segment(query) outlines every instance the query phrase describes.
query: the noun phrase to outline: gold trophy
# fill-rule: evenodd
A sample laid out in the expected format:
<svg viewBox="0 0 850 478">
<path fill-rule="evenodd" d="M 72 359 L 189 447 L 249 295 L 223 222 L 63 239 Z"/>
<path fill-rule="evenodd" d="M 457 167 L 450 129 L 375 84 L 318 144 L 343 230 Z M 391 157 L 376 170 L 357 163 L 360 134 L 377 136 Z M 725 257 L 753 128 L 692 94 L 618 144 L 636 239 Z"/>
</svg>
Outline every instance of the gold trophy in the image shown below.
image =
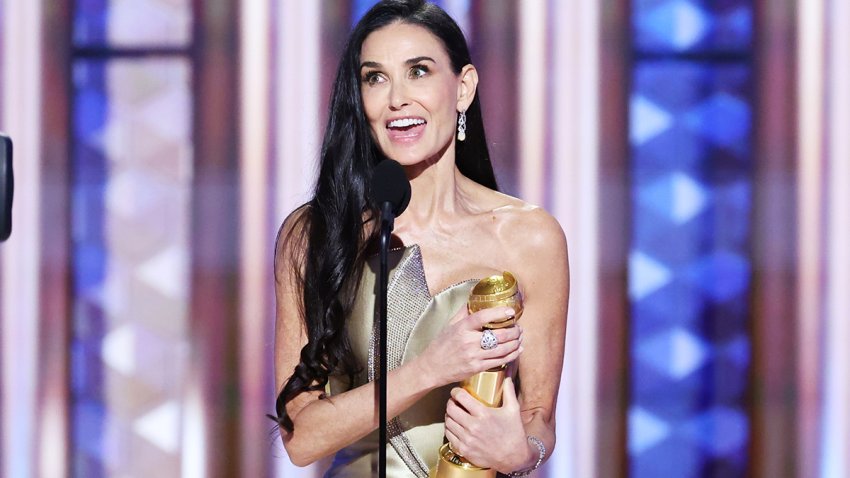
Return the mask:
<svg viewBox="0 0 850 478">
<path fill-rule="evenodd" d="M 514 326 L 522 314 L 523 310 L 522 296 L 515 278 L 509 271 L 480 280 L 473 289 L 468 300 L 468 311 L 472 313 L 488 308 L 504 306 L 513 308 L 516 314 L 512 317 L 485 325 L 484 329 L 496 329 Z M 478 467 L 453 451 L 447 442 L 440 448 L 438 464 L 431 474 L 431 478 L 494 478 L 498 472 L 494 469 Z M 502 385 L 506 376 L 506 365 L 498 367 L 481 372 L 463 381 L 460 385 L 481 402 L 490 407 L 501 407 Z"/>
</svg>

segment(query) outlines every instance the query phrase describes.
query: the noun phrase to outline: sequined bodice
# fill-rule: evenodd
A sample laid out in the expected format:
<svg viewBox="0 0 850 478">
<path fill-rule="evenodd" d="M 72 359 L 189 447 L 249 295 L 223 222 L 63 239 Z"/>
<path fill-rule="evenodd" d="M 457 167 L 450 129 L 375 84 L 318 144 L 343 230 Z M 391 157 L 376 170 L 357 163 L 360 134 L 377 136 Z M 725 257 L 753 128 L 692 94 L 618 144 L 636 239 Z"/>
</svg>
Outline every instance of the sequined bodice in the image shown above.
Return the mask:
<svg viewBox="0 0 850 478">
<path fill-rule="evenodd" d="M 421 353 L 458 310 L 465 305 L 470 291 L 478 280 L 472 279 L 451 286 L 431 297 L 425 277 L 421 251 L 417 245 L 391 252 L 388 288 L 388 365 L 391 370 L 406 363 Z M 411 477 L 426 478 L 430 469 L 436 465 L 438 450 L 443 441 L 445 408 L 452 384 L 431 391 L 411 407 L 390 422 L 388 433 L 390 443 L 387 448 L 387 476 L 392 478 Z M 354 355 L 364 371 L 355 378 L 354 388 L 375 379 L 376 356 L 375 349 L 377 329 L 374 319 L 374 302 L 378 265 L 376 257 L 364 269 L 359 292 L 352 315 L 348 323 L 348 331 Z M 338 452 L 325 477 L 365 477 L 377 475 L 377 454 L 378 435 L 376 431 Z M 348 390 L 347 380 L 332 378 L 329 385 L 331 396 Z"/>
</svg>

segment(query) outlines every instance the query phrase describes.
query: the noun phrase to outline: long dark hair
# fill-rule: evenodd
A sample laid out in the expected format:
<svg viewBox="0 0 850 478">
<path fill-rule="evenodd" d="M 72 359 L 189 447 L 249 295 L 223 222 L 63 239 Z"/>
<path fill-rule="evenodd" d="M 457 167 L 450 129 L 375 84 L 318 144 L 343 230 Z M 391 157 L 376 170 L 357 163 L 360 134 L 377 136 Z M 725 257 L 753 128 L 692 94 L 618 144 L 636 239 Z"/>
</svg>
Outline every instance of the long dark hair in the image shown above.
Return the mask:
<svg viewBox="0 0 850 478">
<path fill-rule="evenodd" d="M 370 201 L 368 189 L 374 166 L 384 158 L 373 140 L 362 105 L 360 86 L 360 55 L 362 43 L 371 32 L 396 22 L 423 26 L 443 42 L 456 75 L 471 59 L 463 33 L 450 16 L 438 7 L 423 0 L 383 0 L 368 11 L 353 29 L 342 55 L 332 93 L 327 124 L 322 145 L 319 174 L 314 196 L 298 214 L 299 225 L 287 229 L 299 237 L 281 237 L 278 241 L 302 244 L 305 252 L 291 266 L 302 290 L 302 310 L 309 342 L 301 350 L 299 363 L 277 397 L 275 418 L 284 430 L 291 433 L 294 425 L 285 408 L 285 404 L 304 391 L 323 391 L 331 374 L 346 376 L 351 384 L 360 369 L 354 359 L 346 328 L 346 320 L 353 308 L 368 245 L 375 239 L 363 222 L 379 217 L 379 209 Z M 477 94 L 467 111 L 467 133 L 465 142 L 456 141 L 456 165 L 463 175 L 495 191 L 497 187 L 486 143 L 479 99 Z M 281 273 L 276 265 L 276 277 Z"/>
</svg>

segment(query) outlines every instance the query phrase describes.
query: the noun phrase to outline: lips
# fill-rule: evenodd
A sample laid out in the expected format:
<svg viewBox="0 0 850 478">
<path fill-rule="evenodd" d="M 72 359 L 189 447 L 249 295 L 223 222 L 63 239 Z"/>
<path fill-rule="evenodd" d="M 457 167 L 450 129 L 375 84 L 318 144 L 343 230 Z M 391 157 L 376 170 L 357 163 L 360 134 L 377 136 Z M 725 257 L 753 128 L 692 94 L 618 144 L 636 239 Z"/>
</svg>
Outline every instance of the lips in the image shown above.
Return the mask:
<svg viewBox="0 0 850 478">
<path fill-rule="evenodd" d="M 420 138 L 424 132 L 427 123 L 423 118 L 417 117 L 405 117 L 394 119 L 388 122 L 386 128 L 391 141 L 403 143 L 414 142 Z"/>
</svg>

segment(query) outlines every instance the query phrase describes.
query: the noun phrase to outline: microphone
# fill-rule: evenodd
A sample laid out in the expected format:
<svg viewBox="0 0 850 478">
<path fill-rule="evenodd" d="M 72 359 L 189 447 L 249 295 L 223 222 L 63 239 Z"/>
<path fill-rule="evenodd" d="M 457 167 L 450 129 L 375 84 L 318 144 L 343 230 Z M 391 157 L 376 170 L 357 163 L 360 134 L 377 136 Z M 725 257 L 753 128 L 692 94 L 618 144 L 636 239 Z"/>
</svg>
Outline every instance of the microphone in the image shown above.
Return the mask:
<svg viewBox="0 0 850 478">
<path fill-rule="evenodd" d="M 12 226 L 12 206 L 14 187 L 12 164 L 12 142 L 9 137 L 0 133 L 0 242 L 7 240 L 11 234 Z"/>
<path fill-rule="evenodd" d="M 386 220 L 388 215 L 385 212 L 385 205 L 389 204 L 389 217 L 390 221 L 403 213 L 409 203 L 411 195 L 411 189 L 410 184 L 402 167 L 399 163 L 393 160 L 387 159 L 379 163 L 376 167 L 372 176 L 371 189 L 371 196 L 374 202 L 380 207 L 384 216 L 383 220 Z"/>
<path fill-rule="evenodd" d="M 379 437 L 379 478 L 386 478 L 387 417 L 387 309 L 388 267 L 388 255 L 391 233 L 394 226 L 394 218 L 402 213 L 408 205 L 411 197 L 411 187 L 404 170 L 397 161 L 386 159 L 379 163 L 374 170 L 371 186 L 371 196 L 374 202 L 381 207 L 380 250 L 379 286 L 375 304 L 376 314 L 379 325 L 379 361 L 377 378 L 379 387 L 378 394 L 379 422 L 380 426 Z"/>
</svg>

